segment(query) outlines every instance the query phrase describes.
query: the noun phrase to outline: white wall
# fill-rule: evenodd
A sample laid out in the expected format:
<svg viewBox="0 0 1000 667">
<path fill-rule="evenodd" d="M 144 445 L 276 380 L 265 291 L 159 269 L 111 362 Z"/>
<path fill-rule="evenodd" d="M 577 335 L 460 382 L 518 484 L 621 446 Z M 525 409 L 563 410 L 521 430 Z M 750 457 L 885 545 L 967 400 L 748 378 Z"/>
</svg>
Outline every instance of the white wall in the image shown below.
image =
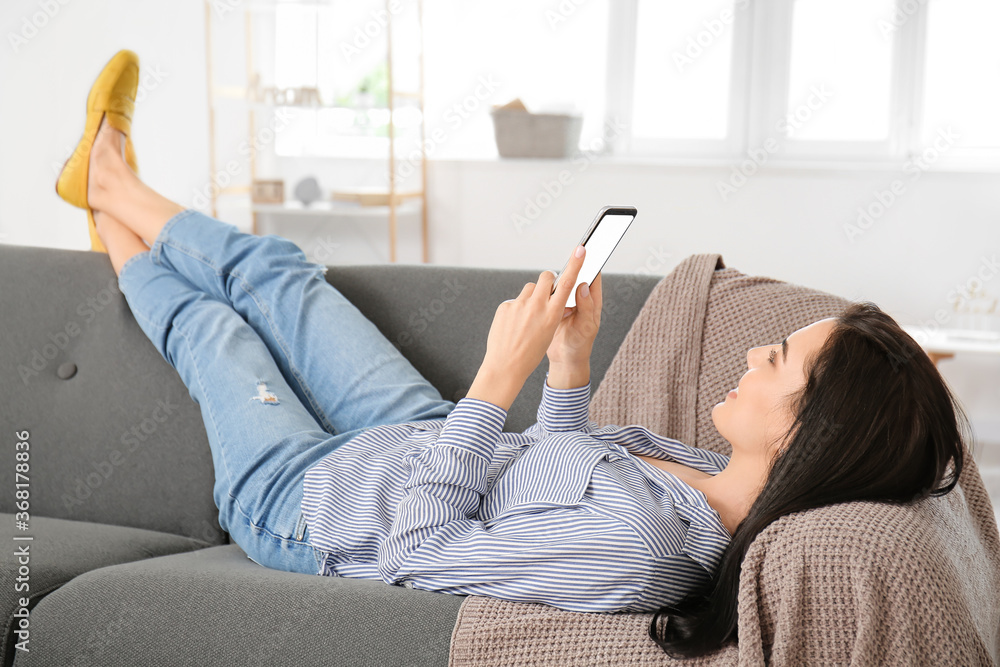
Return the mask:
<svg viewBox="0 0 1000 667">
<path fill-rule="evenodd" d="M 141 175 L 167 196 L 179 200 L 189 199 L 196 186 L 205 181 L 208 173 L 203 11 L 201 2 L 151 3 L 80 0 L 5 0 L 0 9 L 0 122 L 0 142 L 0 233 L 6 243 L 89 249 L 85 214 L 58 199 L 54 187 L 56 175 L 82 135 L 87 93 L 100 69 L 117 50 L 127 47 L 140 55 L 144 88 L 139 93 L 133 130 Z M 25 23 L 43 26 L 25 44 L 11 45 L 11 35 L 31 34 Z"/>
<path fill-rule="evenodd" d="M 830 291 L 851 298 L 873 300 L 902 322 L 924 322 L 949 305 L 948 294 L 1000 253 L 1000 174 L 924 172 L 863 235 L 851 242 L 842 228 L 896 179 L 905 177 L 900 170 L 840 170 L 763 168 L 724 203 L 716 184 L 730 177 L 729 165 L 677 166 L 561 161 L 435 160 L 430 165 L 432 263 L 559 270 L 567 253 L 600 206 L 612 203 L 635 205 L 641 213 L 606 270 L 610 272 L 648 271 L 664 275 L 689 253 L 720 252 L 729 266 Z M 139 52 L 148 89 L 137 107 L 133 133 L 143 179 L 167 196 L 188 206 L 208 181 L 207 123 L 203 3 L 195 1 L 164 3 L 70 0 L 5 0 L 0 11 L 0 124 L 0 242 L 85 250 L 89 247 L 84 213 L 60 201 L 54 191 L 55 176 L 82 133 L 86 94 L 99 69 L 119 47 Z M 1000 443 L 1000 358 L 966 356 L 941 363 L 942 371 L 987 439 Z M 309 251 L 317 249 L 317 238 L 338 244 L 329 263 L 368 263 L 388 260 L 385 226 L 358 221 L 334 226 L 290 224 L 262 229 L 288 235 Z M 409 222 L 400 231 L 400 262 L 419 262 L 417 227 Z M 24 34 L 25 21 L 42 24 L 43 6 L 59 8 L 26 43 L 12 46 L 9 35 Z M 543 205 L 531 223 L 519 230 L 511 216 L 533 217 L 529 200 Z M 558 181 L 563 170 L 564 190 L 549 202 L 544 184 Z M 993 273 L 986 289 L 1000 295 L 1000 274 Z M 323 166 L 314 167 L 322 182 Z"/>
</svg>

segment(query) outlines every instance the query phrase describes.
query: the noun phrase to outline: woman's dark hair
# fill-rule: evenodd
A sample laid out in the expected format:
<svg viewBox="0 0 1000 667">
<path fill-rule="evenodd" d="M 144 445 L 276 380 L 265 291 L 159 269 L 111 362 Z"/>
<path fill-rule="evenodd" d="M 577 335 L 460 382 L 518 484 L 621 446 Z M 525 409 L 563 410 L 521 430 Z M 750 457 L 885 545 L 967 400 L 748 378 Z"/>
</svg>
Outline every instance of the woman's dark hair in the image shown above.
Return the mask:
<svg viewBox="0 0 1000 667">
<path fill-rule="evenodd" d="M 737 640 L 737 603 L 741 565 L 752 541 L 772 522 L 791 513 L 848 501 L 879 501 L 907 505 L 929 496 L 944 496 L 956 486 L 964 464 L 969 421 L 932 362 L 915 341 L 872 302 L 851 304 L 838 318 L 826 342 L 813 358 L 804 388 L 789 398 L 794 421 L 784 438 L 785 452 L 776 455 L 760 492 L 730 541 L 712 578 L 677 603 L 659 608 L 649 625 L 649 635 L 671 658 L 703 656 Z M 954 462 L 951 478 L 942 486 L 950 460 Z M 657 632 L 662 616 L 668 617 L 661 637 Z"/>
</svg>

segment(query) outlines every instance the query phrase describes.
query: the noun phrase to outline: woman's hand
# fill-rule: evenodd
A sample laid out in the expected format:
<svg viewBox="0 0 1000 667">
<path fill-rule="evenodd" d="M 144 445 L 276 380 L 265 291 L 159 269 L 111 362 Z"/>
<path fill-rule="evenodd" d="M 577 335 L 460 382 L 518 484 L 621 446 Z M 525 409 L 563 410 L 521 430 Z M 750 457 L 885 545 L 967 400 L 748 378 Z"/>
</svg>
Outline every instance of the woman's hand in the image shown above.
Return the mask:
<svg viewBox="0 0 1000 667">
<path fill-rule="evenodd" d="M 581 284 L 577 291 L 576 306 L 572 308 L 567 307 L 547 351 L 550 367 L 555 365 L 571 368 L 589 366 L 593 344 L 600 326 L 602 302 L 601 273 L 599 273 L 591 285 Z M 588 294 L 584 294 L 586 286 Z"/>
<path fill-rule="evenodd" d="M 505 301 L 498 306 L 488 337 L 486 353 L 478 374 L 467 396 L 486 400 L 508 410 L 528 377 L 539 365 L 563 320 L 564 308 L 584 260 L 584 248 L 579 245 L 563 273 L 556 291 L 552 293 L 555 275 L 552 271 L 542 271 L 537 284 L 527 283 L 517 298 Z"/>
<path fill-rule="evenodd" d="M 549 365 L 547 383 L 551 388 L 567 389 L 585 386 L 590 380 L 590 357 L 596 335 L 599 329 L 602 303 L 601 278 L 600 272 L 589 287 L 581 283 L 578 289 L 575 308 L 566 308 L 561 322 L 547 351 Z M 586 296 L 584 294 L 584 287 L 588 287 Z"/>
</svg>

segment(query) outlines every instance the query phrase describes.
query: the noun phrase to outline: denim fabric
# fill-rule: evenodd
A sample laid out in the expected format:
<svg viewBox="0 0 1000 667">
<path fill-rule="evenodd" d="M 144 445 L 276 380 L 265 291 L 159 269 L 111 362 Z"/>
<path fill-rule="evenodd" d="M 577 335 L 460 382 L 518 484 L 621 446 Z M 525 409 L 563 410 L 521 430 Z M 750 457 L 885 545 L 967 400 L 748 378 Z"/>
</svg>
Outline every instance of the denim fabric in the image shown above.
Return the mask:
<svg viewBox="0 0 1000 667">
<path fill-rule="evenodd" d="M 276 235 L 256 236 L 191 209 L 169 219 L 148 251 L 132 256 L 120 270 L 119 285 L 137 322 L 166 361 L 174 367 L 200 407 L 212 453 L 216 479 L 213 494 L 222 527 L 253 561 L 274 569 L 317 574 L 322 554 L 310 545 L 301 506 L 304 473 L 324 456 L 373 426 L 444 418 L 456 407 L 435 389 L 358 309 L 325 280 L 323 265 L 308 262 L 298 245 Z"/>
</svg>

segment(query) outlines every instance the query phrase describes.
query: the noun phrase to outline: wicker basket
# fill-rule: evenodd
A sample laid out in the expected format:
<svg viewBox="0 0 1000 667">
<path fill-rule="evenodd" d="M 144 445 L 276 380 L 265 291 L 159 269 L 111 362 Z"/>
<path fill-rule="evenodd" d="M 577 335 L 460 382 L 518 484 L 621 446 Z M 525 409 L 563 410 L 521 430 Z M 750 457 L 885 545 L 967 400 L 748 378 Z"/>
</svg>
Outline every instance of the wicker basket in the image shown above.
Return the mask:
<svg viewBox="0 0 1000 667">
<path fill-rule="evenodd" d="M 491 111 L 498 151 L 501 157 L 516 158 L 564 158 L 577 153 L 582 126 L 582 115 L 531 113 L 525 111 L 498 109 Z"/>
</svg>

